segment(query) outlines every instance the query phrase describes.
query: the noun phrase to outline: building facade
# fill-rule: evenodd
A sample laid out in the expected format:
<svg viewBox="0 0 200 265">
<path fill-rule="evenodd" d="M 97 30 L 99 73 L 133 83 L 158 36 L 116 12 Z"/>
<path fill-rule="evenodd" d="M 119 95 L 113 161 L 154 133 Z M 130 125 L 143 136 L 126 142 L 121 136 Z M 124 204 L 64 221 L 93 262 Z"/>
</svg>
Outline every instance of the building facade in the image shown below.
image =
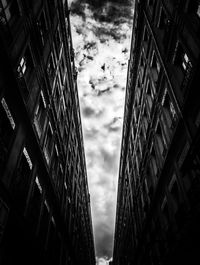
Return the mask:
<svg viewBox="0 0 200 265">
<path fill-rule="evenodd" d="M 90 207 L 90 199 L 87 180 L 84 150 L 76 78 L 77 74 L 74 61 L 68 6 L 66 0 L 36 0 L 0 0 L 0 7 L 0 264 L 46 264 L 95 265 L 93 234 Z"/>
<path fill-rule="evenodd" d="M 117 206 L 114 245 L 113 258 L 113 265 L 128 264 L 142 265 L 169 264 L 189 264 L 196 265 L 200 263 L 198 252 L 200 245 L 199 241 L 200 233 L 199 225 L 200 217 L 200 104 L 198 96 L 199 92 L 200 60 L 200 2 L 195 0 L 136 0 L 131 49 L 127 79 L 124 120 L 119 175 Z"/>
</svg>

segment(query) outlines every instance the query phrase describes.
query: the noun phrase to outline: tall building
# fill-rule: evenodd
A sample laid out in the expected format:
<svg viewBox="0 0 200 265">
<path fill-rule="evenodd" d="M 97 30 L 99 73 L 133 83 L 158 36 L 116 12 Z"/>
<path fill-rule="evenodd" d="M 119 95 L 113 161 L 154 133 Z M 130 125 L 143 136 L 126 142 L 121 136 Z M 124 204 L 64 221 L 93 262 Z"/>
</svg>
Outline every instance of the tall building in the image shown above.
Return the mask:
<svg viewBox="0 0 200 265">
<path fill-rule="evenodd" d="M 200 2 L 193 0 L 136 0 L 131 49 L 127 79 L 124 119 L 119 175 L 116 219 L 114 245 L 113 264 L 117 265 L 121 264 L 126 265 L 130 264 L 141 265 L 169 264 L 196 265 L 200 263 L 199 257 L 200 219 L 200 105 L 199 97 L 200 67 Z"/>
<path fill-rule="evenodd" d="M 95 261 L 93 235 L 90 208 L 90 199 L 87 180 L 80 113 L 76 78 L 77 74 L 74 62 L 74 58 L 67 1 L 63 0 L 0 0 L 0 7 L 0 264 L 12 265 L 17 264 L 76 265 L 81 264 L 94 265 Z"/>
</svg>

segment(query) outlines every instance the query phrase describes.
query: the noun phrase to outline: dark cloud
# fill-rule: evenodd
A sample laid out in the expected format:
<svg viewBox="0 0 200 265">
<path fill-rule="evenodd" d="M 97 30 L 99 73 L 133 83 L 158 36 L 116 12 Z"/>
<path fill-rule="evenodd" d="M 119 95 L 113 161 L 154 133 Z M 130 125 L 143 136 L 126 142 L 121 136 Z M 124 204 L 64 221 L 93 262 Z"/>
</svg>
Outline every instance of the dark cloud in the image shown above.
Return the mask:
<svg viewBox="0 0 200 265">
<path fill-rule="evenodd" d="M 89 85 L 90 84 L 92 89 L 95 89 L 95 85 L 94 81 L 90 79 L 89 81 Z"/>
<path fill-rule="evenodd" d="M 77 1 L 72 3 L 71 8 L 71 10 L 72 14 L 76 14 L 82 16 L 84 20 L 85 19 L 84 6 L 85 8 L 87 3 L 89 7 L 92 10 L 94 18 L 98 21 L 103 22 L 110 22 L 116 25 L 118 25 L 121 23 L 127 22 L 129 17 L 130 19 L 132 16 L 132 10 L 133 2 L 132 0 L 103 0 L 79 0 Z"/>
<path fill-rule="evenodd" d="M 96 229 L 97 232 L 96 237 L 96 256 L 99 257 L 110 257 L 112 252 L 113 242 L 113 236 L 111 232 L 110 233 L 104 230 L 109 230 L 107 229 L 109 228 L 105 229 L 104 225 L 100 224 Z"/>
<path fill-rule="evenodd" d="M 95 110 L 88 106 L 86 108 L 85 106 L 82 110 L 83 115 L 86 117 L 94 116 L 95 114 Z"/>
<path fill-rule="evenodd" d="M 89 50 L 88 51 L 92 49 L 93 50 L 97 48 L 97 43 L 93 41 L 91 42 L 86 42 L 83 47 L 83 49 Z"/>
<path fill-rule="evenodd" d="M 104 40 L 106 36 L 112 37 L 113 39 L 117 41 L 121 40 L 121 39 L 126 37 L 126 35 L 124 33 L 120 32 L 118 27 L 113 26 L 112 29 L 108 28 L 106 28 L 102 26 L 103 27 L 98 27 L 94 28 L 94 32 L 95 34 L 100 40 L 101 41 L 102 37 Z"/>
<path fill-rule="evenodd" d="M 108 129 L 109 132 L 115 132 L 120 130 L 121 126 L 122 125 L 118 123 L 118 119 L 119 120 L 122 118 L 120 117 L 116 117 L 114 118 L 113 119 L 113 120 L 105 125 L 103 126 L 107 129 Z"/>
<path fill-rule="evenodd" d="M 93 128 L 89 130 L 85 130 L 84 135 L 86 137 L 89 139 L 90 139 L 97 138 L 95 137 L 99 134 L 99 130 L 98 130 L 94 128 Z M 90 154 L 93 156 L 94 154 L 95 153 Z"/>
<path fill-rule="evenodd" d="M 106 93 L 110 93 L 111 91 L 110 92 L 111 88 L 109 87 L 107 88 L 102 90 L 98 90 L 97 95 L 97 96 L 101 96 L 101 95 Z"/>
<path fill-rule="evenodd" d="M 114 84 L 113 88 L 114 87 L 115 88 L 119 88 L 120 87 L 119 84 Z"/>
<path fill-rule="evenodd" d="M 111 152 L 111 153 L 104 148 L 101 148 L 100 150 L 102 158 L 102 166 L 106 171 L 106 172 L 114 174 L 117 173 L 116 170 L 116 156 L 117 156 L 116 152 Z"/>
</svg>

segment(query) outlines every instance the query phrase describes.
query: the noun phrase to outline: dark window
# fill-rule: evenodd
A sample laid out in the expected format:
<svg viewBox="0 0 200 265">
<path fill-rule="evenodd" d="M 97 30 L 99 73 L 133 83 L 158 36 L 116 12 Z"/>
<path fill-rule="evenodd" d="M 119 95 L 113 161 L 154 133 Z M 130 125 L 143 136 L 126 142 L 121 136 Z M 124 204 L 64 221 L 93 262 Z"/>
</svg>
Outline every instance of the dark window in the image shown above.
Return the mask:
<svg viewBox="0 0 200 265">
<path fill-rule="evenodd" d="M 160 124 L 159 122 L 157 127 L 156 134 L 156 135 L 158 147 L 160 154 L 164 157 L 166 153 L 167 144 L 165 138 L 163 134 L 162 129 L 160 125 Z"/>
<path fill-rule="evenodd" d="M 190 0 L 188 8 L 188 12 L 191 13 L 196 14 L 199 18 L 200 16 L 200 4 L 198 0 L 192 0 L 194 1 Z"/>
<path fill-rule="evenodd" d="M 61 69 L 62 73 L 61 71 L 61 77 L 65 72 L 65 66 L 64 53 L 63 54 L 63 55 L 61 59 L 61 67 L 62 71 Z"/>
<path fill-rule="evenodd" d="M 178 183 L 177 183 L 175 175 L 174 174 L 169 185 L 169 189 L 171 194 L 173 198 L 173 207 L 175 212 L 176 212 L 178 208 L 178 204 L 180 203 L 180 199 L 179 192 Z"/>
<path fill-rule="evenodd" d="M 167 17 L 162 7 L 161 6 L 159 17 L 158 27 L 161 29 L 165 29 L 165 27 L 167 23 Z"/>
<path fill-rule="evenodd" d="M 54 182 L 55 184 L 57 180 L 58 167 L 59 165 L 58 152 L 57 145 L 55 145 L 54 152 L 54 156 L 52 162 L 52 178 Z"/>
<path fill-rule="evenodd" d="M 50 255 L 50 259 L 52 263 L 50 264 L 56 264 L 59 259 L 60 255 L 60 251 L 61 243 L 56 230 L 57 230 L 54 223 L 52 221 L 50 227 L 49 238 L 48 247 Z"/>
<path fill-rule="evenodd" d="M 149 0 L 148 2 L 149 6 L 152 6 L 154 4 L 154 0 Z"/>
<path fill-rule="evenodd" d="M 152 76 L 154 81 L 157 82 L 159 73 L 160 71 L 160 64 L 154 51 L 153 50 L 151 61 L 151 68 Z"/>
<path fill-rule="evenodd" d="M 153 178 L 156 177 L 157 177 L 158 173 L 158 169 L 156 153 L 155 152 L 154 148 L 153 146 L 151 153 L 151 158 L 150 162 L 151 166 L 151 174 Z"/>
<path fill-rule="evenodd" d="M 63 169 L 61 163 L 59 166 L 58 176 L 57 183 L 58 192 L 61 194 L 62 193 L 63 181 Z"/>
<path fill-rule="evenodd" d="M 141 54 L 140 65 L 140 72 L 141 82 L 143 82 L 143 80 L 145 69 L 145 62 L 143 53 Z"/>
<path fill-rule="evenodd" d="M 166 197 L 165 197 L 162 203 L 161 210 L 162 208 L 163 218 L 163 223 L 165 230 L 168 230 L 169 225 L 170 221 L 169 211 Z"/>
<path fill-rule="evenodd" d="M 144 47 L 146 54 L 146 56 L 147 58 L 148 50 L 149 37 L 149 33 L 146 26 L 144 28 L 143 39 Z"/>
<path fill-rule="evenodd" d="M 29 203 L 28 210 L 28 214 L 27 214 L 31 222 L 33 231 L 36 232 L 36 229 L 38 224 L 41 207 L 42 196 L 43 190 L 40 181 L 38 177 L 35 178 L 35 183 L 34 183 L 32 192 L 31 197 Z"/>
<path fill-rule="evenodd" d="M 55 17 L 56 7 L 55 9 L 55 4 L 54 0 L 50 0 L 48 1 L 47 1 L 49 12 L 49 16 L 51 20 L 51 23 L 53 23 L 53 18 Z"/>
<path fill-rule="evenodd" d="M 55 105 L 57 112 L 58 112 L 60 104 L 60 99 L 61 95 L 60 97 L 59 81 L 57 79 L 56 84 L 54 98 Z"/>
<path fill-rule="evenodd" d="M 42 213 L 40 221 L 39 230 L 39 236 L 43 247 L 46 247 L 47 241 L 47 236 L 49 224 L 50 223 L 49 206 L 46 200 L 45 201 L 43 207 Z"/>
<path fill-rule="evenodd" d="M 42 12 L 39 19 L 37 23 L 39 31 L 42 44 L 44 47 L 45 41 L 45 40 L 47 32 L 47 25 L 45 17 L 45 13 L 43 12 Z"/>
<path fill-rule="evenodd" d="M 149 38 L 149 34 L 147 30 L 147 29 L 146 25 L 144 29 L 143 38 L 144 42 L 148 42 Z"/>
<path fill-rule="evenodd" d="M 1 99 L 0 108 L 0 171 L 4 166 L 4 165 L 9 146 L 13 137 L 14 133 L 15 126 L 16 126 L 12 115 L 10 110 L 4 97 Z"/>
<path fill-rule="evenodd" d="M 43 92 L 41 91 L 38 104 L 36 108 L 35 114 L 35 118 L 34 123 L 35 123 L 37 132 L 39 136 L 40 137 L 42 133 L 42 129 L 43 131 L 46 115 L 46 103 L 45 101 Z"/>
<path fill-rule="evenodd" d="M 61 43 L 60 31 L 59 27 L 58 27 L 55 34 L 55 40 L 57 53 L 57 57 L 59 57 L 59 55 Z"/>
<path fill-rule="evenodd" d="M 149 80 L 147 83 L 146 93 L 146 97 L 149 110 L 150 111 L 151 111 L 153 103 L 153 99 L 154 95 L 152 90 L 151 87 Z"/>
<path fill-rule="evenodd" d="M 52 153 L 53 143 L 53 132 L 50 122 L 49 125 L 45 139 L 44 146 L 44 148 L 45 156 L 48 164 L 50 162 L 50 158 Z"/>
<path fill-rule="evenodd" d="M 54 78 L 55 70 L 55 62 L 54 57 L 52 52 L 49 57 L 48 63 L 47 66 L 47 72 L 50 82 L 52 82 Z"/>
<path fill-rule="evenodd" d="M 5 203 L 0 199 L 0 244 L 2 240 L 2 239 L 6 224 L 8 218 L 9 210 Z"/>
<path fill-rule="evenodd" d="M 67 143 L 68 135 L 68 129 L 65 125 L 64 130 L 64 137 L 63 138 L 65 143 Z"/>
<path fill-rule="evenodd" d="M 14 23 L 19 16 L 20 15 L 19 8 L 17 1 L 18 0 L 3 0 L 2 3 L 4 9 L 6 20 L 10 23 Z"/>
<path fill-rule="evenodd" d="M 32 168 L 33 167 L 31 159 L 28 153 L 26 148 L 24 147 L 23 151 L 21 155 L 15 172 L 13 176 L 12 189 L 12 194 L 16 201 L 18 205 L 24 209 L 25 206 L 29 188 L 31 178 L 31 174 Z"/>
</svg>

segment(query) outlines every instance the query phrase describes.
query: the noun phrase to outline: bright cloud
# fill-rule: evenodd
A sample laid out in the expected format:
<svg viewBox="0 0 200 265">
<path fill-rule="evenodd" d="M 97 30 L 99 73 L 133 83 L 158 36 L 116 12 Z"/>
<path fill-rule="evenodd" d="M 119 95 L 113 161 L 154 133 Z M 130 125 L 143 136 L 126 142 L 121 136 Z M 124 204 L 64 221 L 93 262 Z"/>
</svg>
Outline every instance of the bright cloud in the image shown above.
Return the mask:
<svg viewBox="0 0 200 265">
<path fill-rule="evenodd" d="M 117 192 L 117 185 L 123 117 L 125 90 L 130 44 L 132 18 L 132 14 L 127 6 L 118 4 L 107 1 L 105 5 L 102 0 L 95 8 L 84 1 L 77 1 L 72 6 L 71 26 L 72 25 L 73 44 L 75 51 L 75 59 L 78 70 L 78 84 L 83 130 L 86 159 L 89 187 L 91 197 L 92 219 L 93 223 L 96 249 L 97 264 L 101 265 L 106 264 L 107 260 L 112 256 L 113 240 Z"/>
</svg>

